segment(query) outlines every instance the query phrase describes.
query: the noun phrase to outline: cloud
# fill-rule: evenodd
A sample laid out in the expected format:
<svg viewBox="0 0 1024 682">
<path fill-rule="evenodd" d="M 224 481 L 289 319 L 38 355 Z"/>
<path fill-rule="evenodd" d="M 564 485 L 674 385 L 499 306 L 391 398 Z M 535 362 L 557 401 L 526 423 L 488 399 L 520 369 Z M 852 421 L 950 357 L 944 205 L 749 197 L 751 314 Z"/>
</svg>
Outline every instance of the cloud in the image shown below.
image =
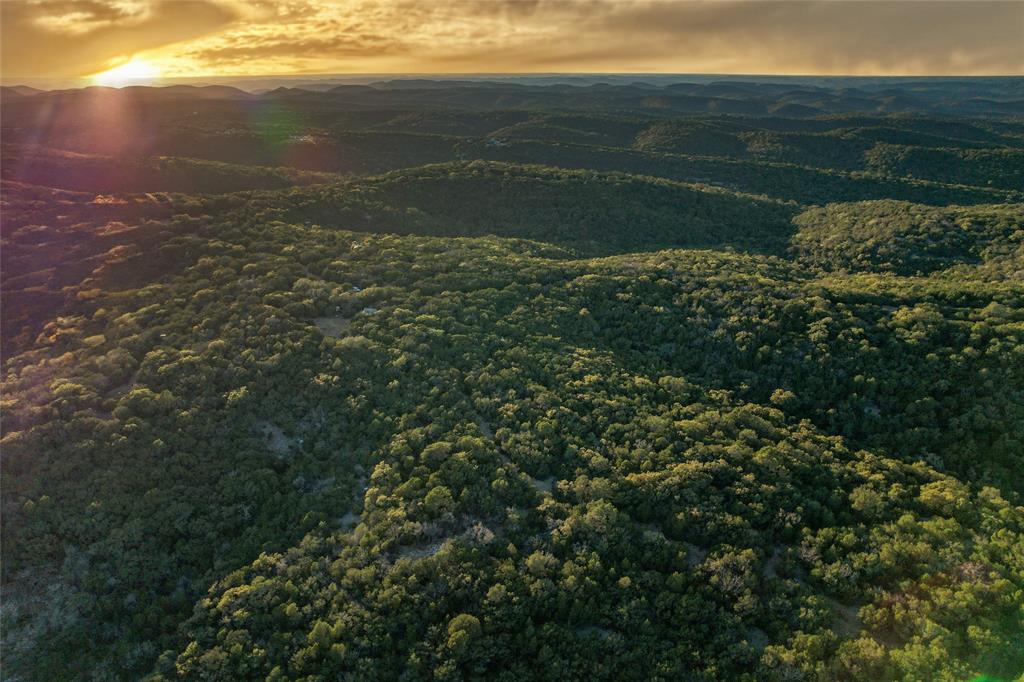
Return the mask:
<svg viewBox="0 0 1024 682">
<path fill-rule="evenodd" d="M 82 34 L 120 22 L 133 22 L 146 12 L 147 6 L 109 4 L 93 0 L 83 0 L 82 2 L 56 1 L 26 6 L 40 10 L 30 21 L 37 27 L 55 33 Z M 15 12 L 17 4 L 14 4 Z"/>
<path fill-rule="evenodd" d="M 565 70 L 773 73 L 889 74 L 1024 73 L 1024 4 L 1015 0 L 730 0 L 679 2 L 625 0 L 617 2 L 579 3 L 542 3 L 531 11 L 529 22 L 564 28 L 556 40 L 523 32 L 518 41 L 509 41 L 495 51 L 470 48 L 467 52 L 449 51 L 442 59 L 451 66 L 493 59 L 520 65 L 520 69 Z"/>
<path fill-rule="evenodd" d="M 4 0 L 0 5 L 0 24 L 2 28 L 0 52 L 4 80 L 20 77 L 49 77 L 56 78 L 81 76 L 103 70 L 119 60 L 125 60 L 135 53 L 197 38 L 222 28 L 237 17 L 227 6 L 207 0 L 175 0 L 143 2 L 32 2 L 17 0 Z"/>
<path fill-rule="evenodd" d="M 660 53 L 670 59 L 674 50 L 681 60 L 696 58 L 707 63 L 738 64 L 749 73 L 768 71 L 852 73 L 871 72 L 948 73 L 962 68 L 998 73 L 1024 72 L 1024 3 L 1013 0 L 891 0 L 872 2 L 857 0 L 772 0 L 760 2 L 726 0 L 718 2 L 639 2 L 619 4 L 613 11 L 595 18 L 592 30 L 603 35 L 644 36 L 648 44 L 640 52 Z"/>
<path fill-rule="evenodd" d="M 451 3 L 416 0 L 199 0 L 183 2 L 91 0 L 87 2 L 3 3 L 4 75 L 79 75 L 100 69 L 109 61 L 144 49 L 169 75 L 256 75 L 295 72 L 427 72 L 604 71 L 841 74 L 1024 74 L 1024 2 L 1013 0 L 507 0 L 457 0 Z"/>
<path fill-rule="evenodd" d="M 348 57 L 384 54 L 399 54 L 408 50 L 396 37 L 371 34 L 359 33 L 324 37 L 305 37 L 298 39 L 275 38 L 271 39 L 258 39 L 251 41 L 204 48 L 187 53 L 187 56 L 203 63 L 214 65 L 249 63 L 258 59 L 277 59 L 283 57 L 291 59 L 307 59 L 313 57 L 323 60 L 339 59 Z"/>
</svg>

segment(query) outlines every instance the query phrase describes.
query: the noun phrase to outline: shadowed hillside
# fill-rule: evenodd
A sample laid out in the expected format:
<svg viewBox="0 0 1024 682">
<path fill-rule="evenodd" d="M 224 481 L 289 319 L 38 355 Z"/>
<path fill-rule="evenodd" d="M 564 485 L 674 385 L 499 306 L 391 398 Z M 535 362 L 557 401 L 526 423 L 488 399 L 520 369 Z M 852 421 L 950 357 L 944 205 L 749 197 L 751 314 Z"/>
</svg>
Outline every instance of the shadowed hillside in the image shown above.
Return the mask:
<svg viewBox="0 0 1024 682">
<path fill-rule="evenodd" d="M 3 179 L 24 183 L 80 191 L 102 193 L 149 192 L 176 192 L 196 194 L 218 194 L 249 189 L 268 189 L 336 180 L 334 175 L 297 170 L 286 167 L 242 166 L 190 158 L 166 157 L 117 157 L 69 152 L 38 147 L 11 146 L 4 147 Z"/>
<path fill-rule="evenodd" d="M 764 252 L 781 252 L 792 229 L 788 221 L 797 209 L 793 205 L 712 188 L 684 184 L 655 178 L 497 163 L 475 162 L 432 166 L 396 172 L 343 185 L 315 187 L 262 197 L 255 201 L 272 212 L 288 205 L 280 219 L 351 228 L 363 224 L 367 230 L 433 235 L 462 236 L 496 235 L 544 240 L 601 253 L 671 246 L 727 246 Z"/>
</svg>

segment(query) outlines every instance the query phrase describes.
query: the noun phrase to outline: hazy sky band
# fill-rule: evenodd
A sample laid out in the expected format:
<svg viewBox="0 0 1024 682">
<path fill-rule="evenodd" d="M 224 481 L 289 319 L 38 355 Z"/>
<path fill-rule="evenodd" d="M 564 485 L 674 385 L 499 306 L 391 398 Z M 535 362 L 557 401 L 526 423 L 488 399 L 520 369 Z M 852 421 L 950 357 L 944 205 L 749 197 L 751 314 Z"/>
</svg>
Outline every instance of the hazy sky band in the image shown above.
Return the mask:
<svg viewBox="0 0 1024 682">
<path fill-rule="evenodd" d="M 25 78 L 73 78 L 87 76 L 136 58 L 146 59 L 169 77 L 303 73 L 416 72 L 636 72 L 873 75 L 985 75 L 1024 74 L 1024 0 L 736 0 L 657 2 L 643 0 L 474 0 L 438 3 L 422 0 L 296 0 L 288 2 L 217 0 L 165 0 L 3 1 L 2 10 L 2 65 L 4 82 Z"/>
</svg>

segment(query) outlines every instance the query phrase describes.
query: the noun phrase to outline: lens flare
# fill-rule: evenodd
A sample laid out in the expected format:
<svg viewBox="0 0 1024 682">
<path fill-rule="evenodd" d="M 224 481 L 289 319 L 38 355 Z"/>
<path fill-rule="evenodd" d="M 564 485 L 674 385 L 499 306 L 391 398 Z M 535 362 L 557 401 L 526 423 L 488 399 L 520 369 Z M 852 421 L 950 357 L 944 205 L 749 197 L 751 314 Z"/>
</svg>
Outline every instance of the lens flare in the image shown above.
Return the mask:
<svg viewBox="0 0 1024 682">
<path fill-rule="evenodd" d="M 133 58 L 129 62 L 92 76 L 93 83 L 97 85 L 117 87 L 122 87 L 128 85 L 136 85 L 149 83 L 159 75 L 159 70 L 151 63 Z"/>
</svg>

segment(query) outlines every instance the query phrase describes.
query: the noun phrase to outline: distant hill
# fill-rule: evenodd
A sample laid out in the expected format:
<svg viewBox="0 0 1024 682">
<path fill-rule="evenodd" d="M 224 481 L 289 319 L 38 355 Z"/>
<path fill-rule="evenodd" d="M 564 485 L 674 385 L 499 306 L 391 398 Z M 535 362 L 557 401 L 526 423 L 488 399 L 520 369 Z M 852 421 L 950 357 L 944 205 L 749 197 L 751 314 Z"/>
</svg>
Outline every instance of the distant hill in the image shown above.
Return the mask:
<svg viewBox="0 0 1024 682">
<path fill-rule="evenodd" d="M 45 91 L 27 86 L 21 85 L 14 86 L 0 86 L 0 97 L 22 97 L 31 96 Z"/>
<path fill-rule="evenodd" d="M 989 116 L 967 119 L 952 115 L 969 94 L 1012 105 L 1023 87 L 1014 79 L 935 81 L 814 80 L 622 83 L 614 78 L 611 82 L 562 83 L 401 80 L 373 85 L 345 84 L 324 92 L 290 88 L 255 94 L 226 86 L 91 88 L 5 97 L 2 114 L 4 141 L 111 157 L 179 157 L 248 166 L 288 167 L 304 171 L 368 175 L 429 164 L 481 160 L 622 172 L 706 184 L 808 204 L 890 198 L 937 205 L 1020 201 L 1024 178 L 1024 127 L 1019 118 L 991 109 Z M 250 180 L 233 188 L 276 186 Z M 203 191 L 179 182 L 162 188 Z M 36 128 L 41 116 L 48 122 L 43 131 Z M 140 188 L 125 179 L 124 189 Z"/>
<path fill-rule="evenodd" d="M 895 113 L 1004 116 L 1021 114 L 1024 101 L 1024 78 L 987 79 L 980 78 L 954 81 L 937 80 L 907 84 L 896 80 L 878 83 L 845 79 L 757 83 L 738 81 L 644 83 L 607 79 L 614 82 L 567 80 L 561 82 L 401 79 L 366 84 L 343 84 L 325 88 L 314 84 L 312 89 L 279 87 L 256 94 L 225 85 L 207 86 L 177 85 L 162 87 L 133 86 L 122 90 L 123 95 L 157 100 L 183 96 L 210 99 L 272 100 L 283 98 L 290 101 L 329 102 L 345 101 L 355 106 L 385 108 L 418 108 L 459 107 L 475 109 L 505 109 L 528 108 L 655 112 L 659 115 L 681 115 L 705 113 L 805 117 L 834 112 Z M 77 92 L 96 92 L 95 86 Z"/>
</svg>

